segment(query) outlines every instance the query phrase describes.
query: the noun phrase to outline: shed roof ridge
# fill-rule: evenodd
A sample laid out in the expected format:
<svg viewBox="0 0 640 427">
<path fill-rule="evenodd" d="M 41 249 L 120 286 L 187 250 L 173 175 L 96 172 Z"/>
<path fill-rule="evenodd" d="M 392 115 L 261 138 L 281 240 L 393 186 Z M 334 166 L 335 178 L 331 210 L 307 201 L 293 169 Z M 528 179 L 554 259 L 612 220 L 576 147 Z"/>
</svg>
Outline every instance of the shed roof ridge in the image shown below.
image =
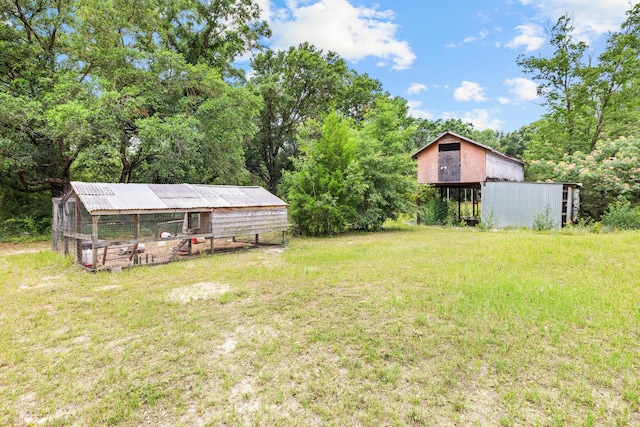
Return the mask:
<svg viewBox="0 0 640 427">
<path fill-rule="evenodd" d="M 510 156 L 497 150 L 496 149 L 476 141 L 467 137 L 463 136 L 451 131 L 445 131 L 439 135 L 431 141 L 416 151 L 411 155 L 412 158 L 416 158 L 418 154 L 448 134 L 480 147 L 495 154 L 499 155 L 510 160 L 512 160 L 522 164 L 524 164 L 524 162 L 516 157 Z"/>
</svg>

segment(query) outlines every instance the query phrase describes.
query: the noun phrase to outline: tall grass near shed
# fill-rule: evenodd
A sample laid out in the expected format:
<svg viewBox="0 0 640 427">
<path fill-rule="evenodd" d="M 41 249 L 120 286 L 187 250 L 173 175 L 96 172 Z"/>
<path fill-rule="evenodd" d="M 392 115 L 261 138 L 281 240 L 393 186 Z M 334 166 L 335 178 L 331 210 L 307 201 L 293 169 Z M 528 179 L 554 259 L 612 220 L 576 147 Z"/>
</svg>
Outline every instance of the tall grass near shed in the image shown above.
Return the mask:
<svg viewBox="0 0 640 427">
<path fill-rule="evenodd" d="M 105 425 L 478 425 L 635 425 L 640 423 L 640 265 L 640 234 L 543 234 L 526 231 L 481 233 L 468 229 L 399 226 L 382 232 L 320 239 L 294 238 L 287 248 L 265 248 L 154 267 L 135 268 L 118 273 L 87 273 L 51 252 L 0 254 L 0 322 L 0 424 Z"/>
</svg>

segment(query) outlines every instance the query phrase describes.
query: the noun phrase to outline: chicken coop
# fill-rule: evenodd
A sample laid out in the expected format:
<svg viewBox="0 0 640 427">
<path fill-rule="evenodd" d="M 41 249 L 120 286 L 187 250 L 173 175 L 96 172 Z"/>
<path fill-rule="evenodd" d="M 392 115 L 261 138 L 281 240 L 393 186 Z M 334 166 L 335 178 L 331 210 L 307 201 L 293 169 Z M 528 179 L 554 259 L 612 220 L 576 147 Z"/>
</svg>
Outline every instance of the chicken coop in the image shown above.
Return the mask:
<svg viewBox="0 0 640 427">
<path fill-rule="evenodd" d="M 53 199 L 52 250 L 73 257 L 74 261 L 90 270 L 110 270 L 138 265 L 159 264 L 230 249 L 272 244 L 284 245 L 288 223 L 286 203 L 263 188 L 252 186 L 224 186 L 181 184 L 124 184 L 71 182 L 69 191 L 62 197 Z"/>
</svg>

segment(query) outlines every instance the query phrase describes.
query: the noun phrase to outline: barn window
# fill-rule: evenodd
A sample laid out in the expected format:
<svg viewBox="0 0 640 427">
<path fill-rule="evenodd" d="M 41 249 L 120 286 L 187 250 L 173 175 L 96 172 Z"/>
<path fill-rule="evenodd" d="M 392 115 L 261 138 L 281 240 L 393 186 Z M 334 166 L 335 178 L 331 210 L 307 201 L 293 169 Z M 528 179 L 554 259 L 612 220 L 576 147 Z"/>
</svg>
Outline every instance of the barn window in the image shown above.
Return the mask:
<svg viewBox="0 0 640 427">
<path fill-rule="evenodd" d="M 460 149 L 460 143 L 448 143 L 444 144 L 440 144 L 439 147 L 439 152 L 455 151 L 459 151 Z"/>
</svg>

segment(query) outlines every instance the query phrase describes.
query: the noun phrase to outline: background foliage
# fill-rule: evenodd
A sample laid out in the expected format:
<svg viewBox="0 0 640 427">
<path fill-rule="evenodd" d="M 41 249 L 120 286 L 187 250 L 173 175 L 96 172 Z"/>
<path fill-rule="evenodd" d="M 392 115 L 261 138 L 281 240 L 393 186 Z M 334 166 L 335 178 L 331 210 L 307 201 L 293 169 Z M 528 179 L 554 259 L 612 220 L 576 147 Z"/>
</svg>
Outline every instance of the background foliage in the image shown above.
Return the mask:
<svg viewBox="0 0 640 427">
<path fill-rule="evenodd" d="M 307 179 L 330 192 L 312 198 L 322 205 L 315 233 L 333 233 L 348 229 L 378 230 L 386 219 L 414 211 L 417 193 L 410 154 L 445 131 L 452 131 L 525 160 L 527 179 L 582 182 L 583 217 L 599 220 L 610 204 L 620 194 L 635 207 L 640 197 L 638 166 L 638 131 L 640 64 L 640 5 L 632 6 L 619 30 L 610 34 L 600 53 L 575 36 L 571 16 L 562 16 L 548 31 L 554 53 L 548 57 L 518 57 L 519 66 L 537 82 L 547 113 L 539 120 L 510 133 L 478 129 L 458 119 L 423 120 L 409 117 L 406 100 L 389 96 L 378 81 L 349 68 L 343 58 L 305 43 L 282 52 L 265 49 L 260 43 L 271 34 L 254 0 L 101 1 L 93 0 L 0 0 L 0 199 L 0 223 L 24 224 L 24 232 L 43 233 L 44 227 L 29 224 L 47 224 L 50 216 L 50 197 L 62 195 L 72 180 L 132 182 L 235 184 L 258 184 L 299 206 L 313 206 L 297 198 L 310 194 L 298 175 L 307 173 Z M 345 170 L 327 172 L 316 152 L 326 143 L 319 128 L 329 125 L 343 128 L 354 151 Z M 348 198 L 337 188 L 338 174 L 352 181 Z M 253 57 L 248 75 L 235 62 L 242 56 Z M 17 233 L 13 224 L 4 228 L 7 234 Z"/>
</svg>

